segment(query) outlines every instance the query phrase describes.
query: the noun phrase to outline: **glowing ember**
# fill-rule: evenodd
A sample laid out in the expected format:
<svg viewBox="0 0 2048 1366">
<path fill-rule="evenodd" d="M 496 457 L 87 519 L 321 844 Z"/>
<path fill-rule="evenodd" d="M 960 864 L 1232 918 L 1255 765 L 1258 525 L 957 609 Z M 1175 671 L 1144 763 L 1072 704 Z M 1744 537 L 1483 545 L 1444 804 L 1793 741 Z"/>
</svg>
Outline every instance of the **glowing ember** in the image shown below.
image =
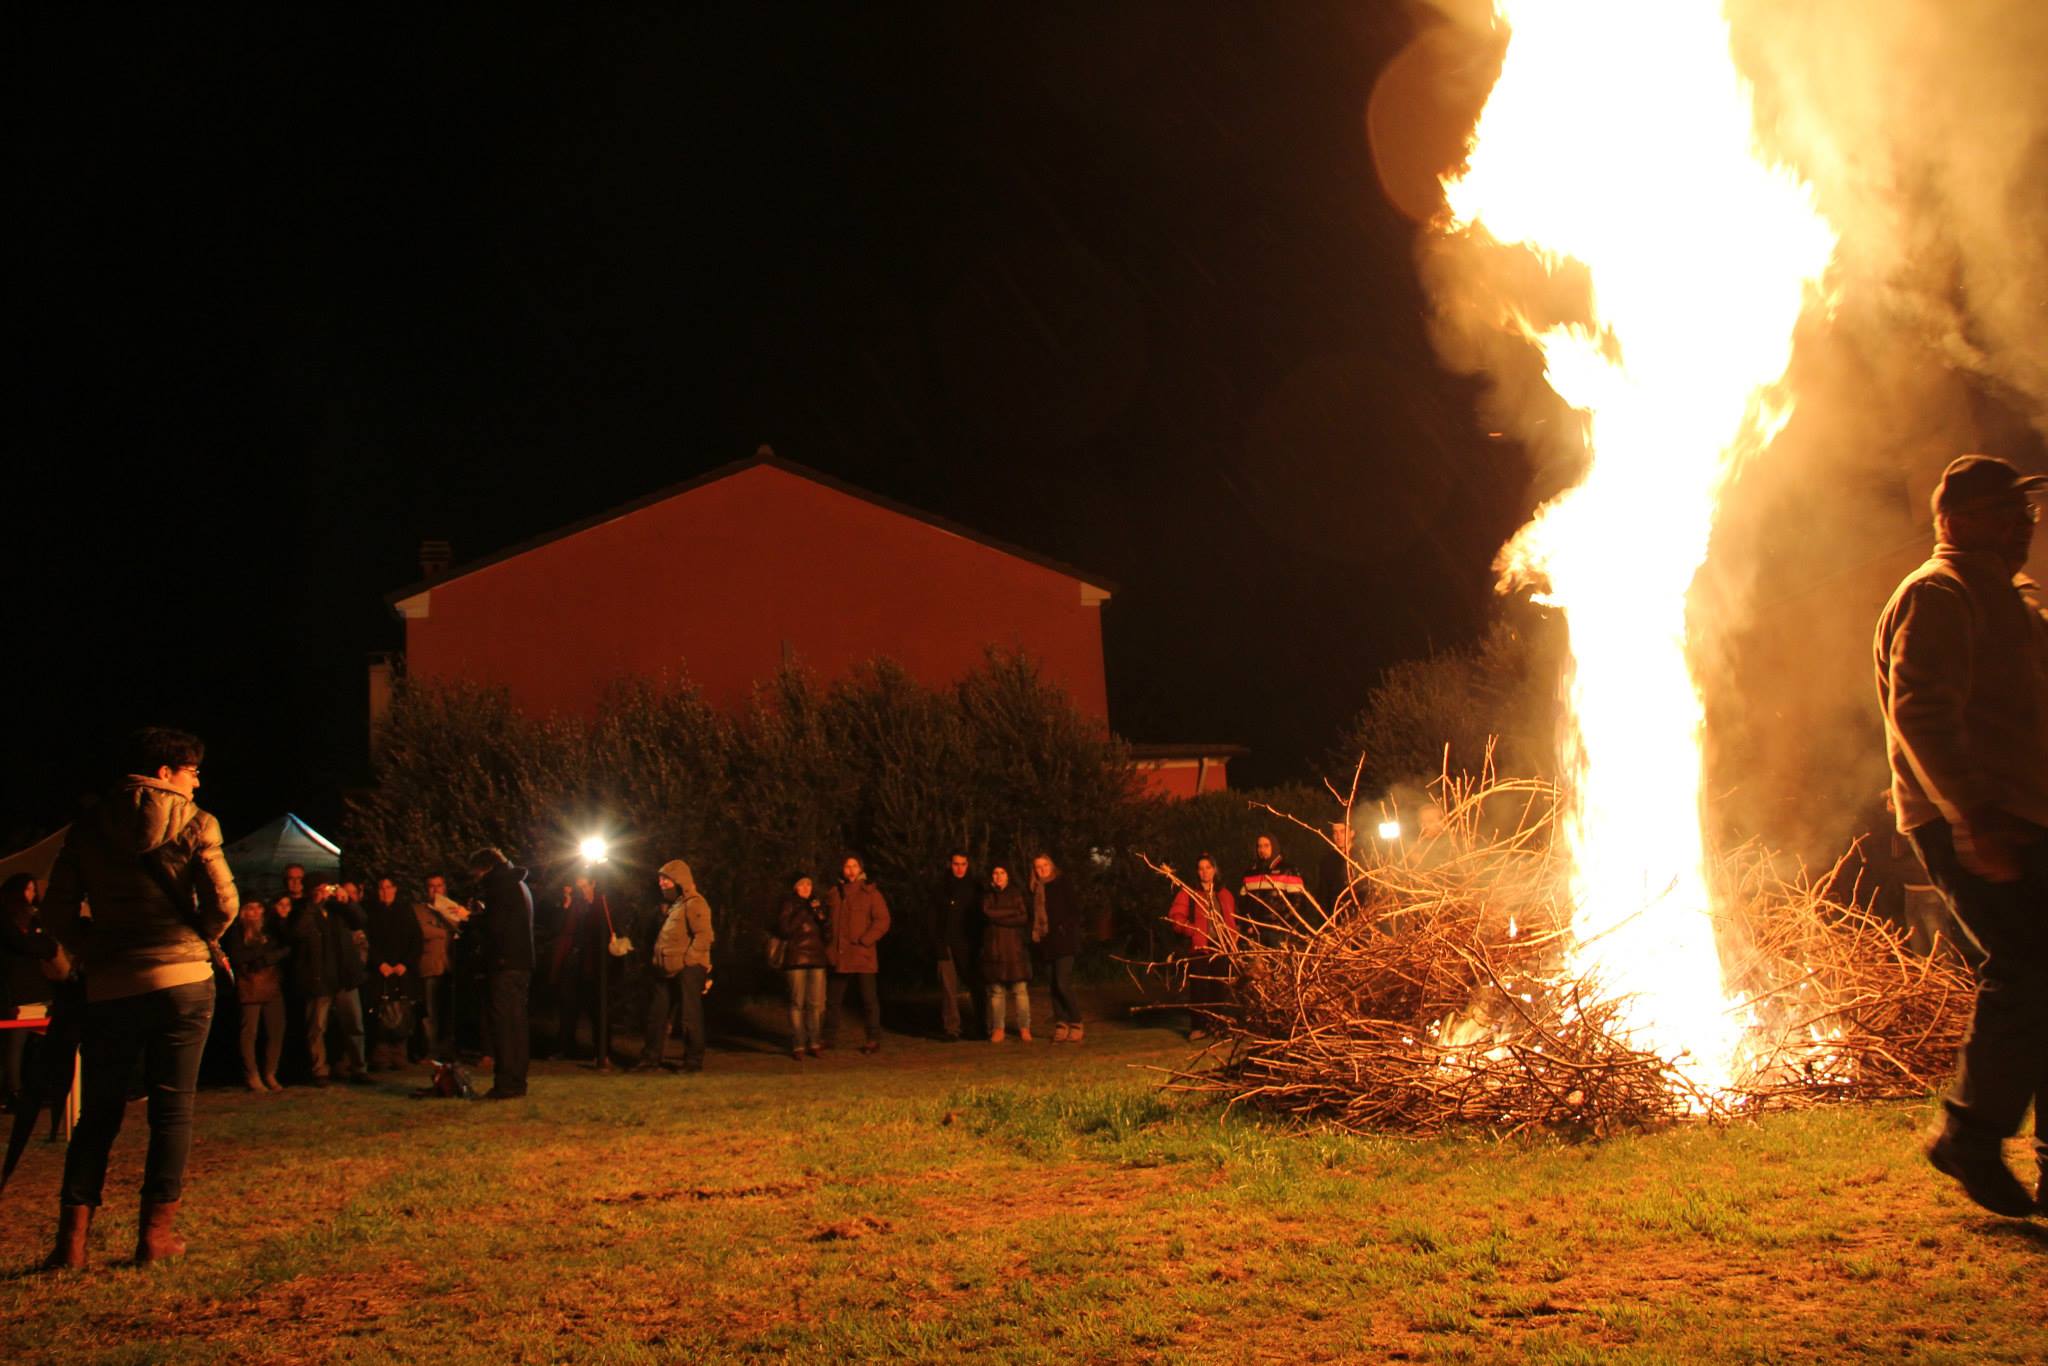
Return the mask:
<svg viewBox="0 0 2048 1366">
<path fill-rule="evenodd" d="M 1551 386 L 1584 416 L 1593 460 L 1583 483 L 1541 510 L 1501 555 L 1502 572 L 1566 613 L 1573 659 L 1563 773 L 1570 794 L 1564 829 L 1572 850 L 1576 967 L 1628 998 L 1631 1041 L 1674 1059 L 1694 1083 L 1711 1091 L 1732 1080 L 1741 1033 L 1722 984 L 1703 854 L 1700 813 L 1702 708 L 1686 651 L 1686 594 L 1707 552 L 1719 493 L 1745 457 L 1763 448 L 1790 412 L 1775 394 L 1807 293 L 1831 259 L 1835 237 L 1797 178 L 1756 157 L 1749 91 L 1731 62 L 1727 24 L 1713 0 L 1501 0 L 1498 18 L 1511 32 L 1504 67 L 1479 124 L 1465 175 L 1445 185 L 1455 227 L 1530 248 L 1554 268 L 1569 258 L 1590 271 L 1592 326 L 1542 329 L 1508 318 L 1542 348 Z"/>
</svg>

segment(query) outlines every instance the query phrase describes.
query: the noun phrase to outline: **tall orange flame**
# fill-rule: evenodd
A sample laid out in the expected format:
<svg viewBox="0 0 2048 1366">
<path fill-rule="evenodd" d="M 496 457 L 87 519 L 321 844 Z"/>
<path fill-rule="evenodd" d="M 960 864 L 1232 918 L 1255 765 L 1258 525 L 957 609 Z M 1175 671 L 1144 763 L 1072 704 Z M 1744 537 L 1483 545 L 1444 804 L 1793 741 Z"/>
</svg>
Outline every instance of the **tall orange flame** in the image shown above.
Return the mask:
<svg viewBox="0 0 2048 1366">
<path fill-rule="evenodd" d="M 1510 32 L 1505 64 L 1476 130 L 1466 172 L 1445 185 L 1454 228 L 1529 248 L 1553 267 L 1575 260 L 1590 272 L 1592 325 L 1541 328 L 1510 318 L 1542 350 L 1551 387 L 1584 417 L 1592 459 L 1584 481 L 1539 511 L 1501 554 L 1507 580 L 1534 584 L 1567 618 L 1571 655 L 1564 757 L 1577 964 L 1627 1003 L 1632 1040 L 1669 1058 L 1697 1085 L 1710 1091 L 1734 1079 L 1741 1034 L 1719 972 L 1701 826 L 1701 701 L 1687 649 L 1687 593 L 1707 553 L 1719 495 L 1745 459 L 1762 449 L 1789 415 L 1789 400 L 1776 392 L 1789 362 L 1794 325 L 1834 251 L 1835 235 L 1796 176 L 1757 155 L 1750 92 L 1731 59 L 1728 26 L 1715 0 L 1501 0 L 1496 17 Z"/>
</svg>

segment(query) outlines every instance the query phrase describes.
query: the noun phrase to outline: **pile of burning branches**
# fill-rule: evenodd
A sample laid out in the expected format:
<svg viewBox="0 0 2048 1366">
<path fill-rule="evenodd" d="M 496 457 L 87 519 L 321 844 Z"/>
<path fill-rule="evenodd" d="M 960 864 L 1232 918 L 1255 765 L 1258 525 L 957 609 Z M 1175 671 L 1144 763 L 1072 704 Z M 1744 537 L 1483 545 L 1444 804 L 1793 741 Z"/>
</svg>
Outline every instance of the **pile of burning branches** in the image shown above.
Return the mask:
<svg viewBox="0 0 2048 1366">
<path fill-rule="evenodd" d="M 1908 947 L 1904 933 L 1865 906 L 1832 902 L 1817 890 L 1830 880 L 1783 879 L 1752 849 L 1725 860 L 1719 933 L 1727 980 L 1749 1040 L 1737 1082 L 1707 1090 L 1689 1080 L 1682 1061 L 1632 1047 L 1621 1024 L 1625 1006 L 1571 966 L 1566 860 L 1554 826 L 1555 792 L 1544 783 L 1445 778 L 1432 791 L 1442 820 L 1351 868 L 1351 882 L 1329 906 L 1240 901 L 1238 932 L 1217 954 L 1167 965 L 1213 1044 L 1167 1078 L 1169 1087 L 1362 1131 L 1424 1134 L 1468 1126 L 1505 1134 L 1542 1127 L 1594 1135 L 1686 1117 L 1724 1116 L 1829 1100 L 1921 1096 L 1933 1089 L 1954 1060 L 1975 994 L 1969 971 L 1951 947 L 1925 956 Z M 1711 965 L 1674 965 L 1672 971 L 1712 971 Z M 1185 889 L 1170 867 L 1151 865 Z"/>
</svg>

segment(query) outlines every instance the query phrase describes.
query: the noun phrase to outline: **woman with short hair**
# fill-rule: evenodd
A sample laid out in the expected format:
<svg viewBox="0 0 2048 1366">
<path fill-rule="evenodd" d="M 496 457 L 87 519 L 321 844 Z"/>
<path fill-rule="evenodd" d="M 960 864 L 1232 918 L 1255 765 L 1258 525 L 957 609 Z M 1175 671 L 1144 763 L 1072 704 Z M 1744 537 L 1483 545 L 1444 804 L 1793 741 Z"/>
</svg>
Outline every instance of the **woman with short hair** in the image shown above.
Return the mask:
<svg viewBox="0 0 2048 1366">
<path fill-rule="evenodd" d="M 809 874 L 797 874 L 792 882 L 792 892 L 781 901 L 776 918 L 776 931 L 783 943 L 782 969 L 788 986 L 792 1032 L 791 1058 L 818 1057 L 825 1002 L 825 979 L 827 967 L 828 914 Z"/>
</svg>

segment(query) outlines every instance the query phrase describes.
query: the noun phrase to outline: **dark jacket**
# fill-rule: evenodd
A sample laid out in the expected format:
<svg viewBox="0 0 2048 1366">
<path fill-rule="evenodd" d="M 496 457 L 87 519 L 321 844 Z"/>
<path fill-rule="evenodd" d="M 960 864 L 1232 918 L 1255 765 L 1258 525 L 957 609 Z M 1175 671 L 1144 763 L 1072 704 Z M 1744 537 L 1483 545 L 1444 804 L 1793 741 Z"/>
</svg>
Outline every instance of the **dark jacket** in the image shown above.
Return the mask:
<svg viewBox="0 0 2048 1366">
<path fill-rule="evenodd" d="M 290 980 L 296 992 L 307 998 L 333 995 L 336 989 L 332 958 L 332 943 L 330 903 L 316 903 L 309 897 L 300 903 L 281 928 L 284 936 L 294 948 L 290 963 Z"/>
<path fill-rule="evenodd" d="M 0 910 L 0 1018 L 11 1018 L 19 1005 L 46 1004 L 53 999 L 55 985 L 44 976 L 41 965 L 56 956 L 57 942 L 41 928 L 35 915 L 30 915 L 25 927 L 16 924 L 11 914 Z"/>
<path fill-rule="evenodd" d="M 361 987 L 366 979 L 365 954 L 356 937 L 367 928 L 367 911 L 362 901 L 341 902 L 337 897 L 327 903 L 328 915 L 325 926 L 328 939 L 328 963 L 337 993 Z"/>
<path fill-rule="evenodd" d="M 419 920 L 412 905 L 402 899 L 388 906 L 378 903 L 371 903 L 367 917 L 369 971 L 366 980 L 379 998 L 387 991 L 399 990 L 419 1001 L 424 995 L 422 964 L 424 945 Z M 385 964 L 402 965 L 406 970 L 402 977 L 385 978 L 378 969 Z"/>
<path fill-rule="evenodd" d="M 282 966 L 291 956 L 291 945 L 284 936 L 284 926 L 272 920 L 266 911 L 259 929 L 252 933 L 245 919 L 238 919 L 221 940 L 234 974 L 237 999 L 244 1004 L 260 1004 L 277 998 L 282 989 Z"/>
<path fill-rule="evenodd" d="M 839 973 L 873 973 L 878 971 L 877 945 L 890 929 L 890 911 L 883 894 L 870 882 L 863 878 L 855 882 L 841 881 L 828 890 L 825 899 L 830 921 L 828 956 L 830 966 Z"/>
<path fill-rule="evenodd" d="M 776 932 L 786 943 L 784 969 L 828 967 L 827 934 L 829 919 L 823 899 L 815 895 L 807 900 L 791 894 L 782 901 L 776 916 Z"/>
<path fill-rule="evenodd" d="M 990 888 L 983 890 L 980 907 L 985 926 L 981 937 L 980 970 L 988 983 L 1009 983 L 1028 980 L 1032 974 L 1028 937 L 1031 909 L 1024 890 L 1013 884 L 1000 891 Z"/>
<path fill-rule="evenodd" d="M 975 941 L 980 903 L 986 884 L 970 875 L 955 878 L 949 868 L 944 874 L 935 900 L 931 934 L 936 949 L 941 956 L 949 955 L 956 968 L 963 971 L 976 962 Z"/>
<path fill-rule="evenodd" d="M 1263 924 L 1287 926 L 1306 922 L 1304 913 L 1307 909 L 1307 890 L 1303 879 L 1281 854 L 1276 853 L 1269 861 L 1255 860 L 1243 875 L 1238 893 L 1240 914 Z"/>
<path fill-rule="evenodd" d="M 2048 623 L 2028 595 L 2033 583 L 2016 577 L 1994 555 L 1943 546 L 1900 584 L 1880 618 L 1874 642 L 1877 691 L 1884 714 L 1897 826 L 1906 832 L 1940 819 L 1956 826 L 1991 810 L 2048 827 Z"/>
<path fill-rule="evenodd" d="M 1034 897 L 1042 890 L 1045 914 L 1044 934 L 1040 943 L 1041 951 L 1050 959 L 1078 956 L 1082 948 L 1083 928 L 1080 908 L 1070 879 L 1056 871 L 1054 877 L 1041 885 L 1035 884 L 1031 892 Z"/>
<path fill-rule="evenodd" d="M 168 785 L 153 778 L 132 776 L 73 824 L 52 872 L 42 912 L 43 924 L 79 963 L 91 988 L 95 972 L 105 980 L 146 977 L 151 969 L 209 962 L 209 945 L 234 921 L 240 902 L 226 861 L 218 821 Z M 80 918 L 81 904 L 90 900 L 90 920 Z"/>
<path fill-rule="evenodd" d="M 476 891 L 480 907 L 472 921 L 486 972 L 533 971 L 535 960 L 533 901 L 525 870 L 501 861 L 476 880 Z"/>
</svg>

